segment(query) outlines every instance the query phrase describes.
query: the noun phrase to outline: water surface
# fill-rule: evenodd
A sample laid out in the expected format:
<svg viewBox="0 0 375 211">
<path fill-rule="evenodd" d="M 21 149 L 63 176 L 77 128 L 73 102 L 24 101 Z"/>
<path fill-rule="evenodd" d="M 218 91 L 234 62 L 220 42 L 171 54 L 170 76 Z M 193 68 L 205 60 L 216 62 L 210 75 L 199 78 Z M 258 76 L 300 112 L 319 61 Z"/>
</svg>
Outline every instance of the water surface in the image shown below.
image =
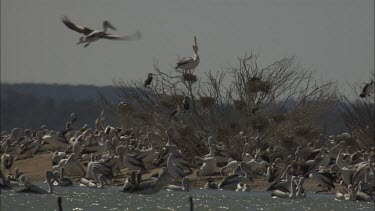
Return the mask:
<svg viewBox="0 0 375 211">
<path fill-rule="evenodd" d="M 295 210 L 369 210 L 374 211 L 374 203 L 349 201 L 336 201 L 333 194 L 308 194 L 306 199 L 275 199 L 271 197 L 269 192 L 246 192 L 193 190 L 191 193 L 179 192 L 162 191 L 154 195 L 135 195 L 119 192 L 120 187 L 107 187 L 103 189 L 91 189 L 83 187 L 56 187 L 53 195 L 47 194 L 43 195 L 26 193 L 20 194 L 10 190 L 2 190 L 1 195 L 1 211 L 22 210 L 34 210 L 38 211 L 45 210 L 51 211 L 57 209 L 57 196 L 62 196 L 63 211 L 72 210 L 76 211 L 87 210 L 93 211 L 98 210 L 179 210 L 189 210 L 189 204 L 188 199 L 189 195 L 193 196 L 195 210 L 284 210 L 286 211 Z M 43 183 L 43 187 L 48 188 Z"/>
</svg>

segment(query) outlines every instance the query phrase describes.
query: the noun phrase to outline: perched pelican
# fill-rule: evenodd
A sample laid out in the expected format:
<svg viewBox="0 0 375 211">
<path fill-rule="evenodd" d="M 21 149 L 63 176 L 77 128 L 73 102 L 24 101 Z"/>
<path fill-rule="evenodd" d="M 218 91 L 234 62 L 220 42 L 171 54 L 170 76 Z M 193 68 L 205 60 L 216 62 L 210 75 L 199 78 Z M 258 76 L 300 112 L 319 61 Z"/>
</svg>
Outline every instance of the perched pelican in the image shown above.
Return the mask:
<svg viewBox="0 0 375 211">
<path fill-rule="evenodd" d="M 89 180 L 85 178 L 81 178 L 80 182 L 80 186 L 91 188 L 102 188 L 104 187 L 104 183 L 105 177 L 103 174 L 99 174 L 99 172 L 98 171 L 94 171 L 95 177 L 98 178 L 98 182 L 97 183 L 93 181 Z"/>
<path fill-rule="evenodd" d="M 246 183 L 250 180 L 253 181 L 253 179 L 245 169 L 245 163 L 243 162 L 241 162 L 239 166 L 241 170 L 244 174 L 244 176 L 238 175 L 237 174 L 229 176 L 223 179 L 219 185 L 219 189 L 228 190 L 236 190 L 238 183 L 242 182 Z"/>
<path fill-rule="evenodd" d="M 167 186 L 167 190 L 176 191 L 181 191 L 190 192 L 191 188 L 190 184 L 190 180 L 186 177 L 182 179 L 182 186 L 170 185 Z"/>
<path fill-rule="evenodd" d="M 291 180 L 290 181 L 290 193 L 281 191 L 279 190 L 275 190 L 271 195 L 277 198 L 296 198 L 296 187 L 295 183 L 294 179 L 295 181 L 295 176 L 292 176 Z"/>
<path fill-rule="evenodd" d="M 53 166 L 54 171 L 59 171 L 60 173 L 60 169 L 63 167 L 65 168 L 65 172 L 67 175 L 74 176 L 83 176 L 85 175 L 85 171 L 82 165 L 79 161 L 74 153 L 73 153 L 66 159 L 61 159 L 58 165 Z"/>
<path fill-rule="evenodd" d="M 234 160 L 231 158 L 228 159 L 228 164 L 220 169 L 220 173 L 222 176 L 227 175 L 226 172 L 228 172 L 232 173 L 238 166 L 240 162 L 236 160 Z"/>
<path fill-rule="evenodd" d="M 291 166 L 292 165 L 288 165 L 281 178 L 285 175 L 286 180 L 281 180 L 274 183 L 269 187 L 266 191 L 280 190 L 284 192 L 290 192 L 289 187 L 290 189 L 290 182 L 291 176 L 290 178 L 289 173 Z"/>
<path fill-rule="evenodd" d="M 87 27 L 81 26 L 70 21 L 67 17 L 62 17 L 62 21 L 68 28 L 77 32 L 85 35 L 78 40 L 80 41 L 76 44 L 85 43 L 84 47 L 87 47 L 90 43 L 98 40 L 104 38 L 104 39 L 117 40 L 129 40 L 140 39 L 140 33 L 138 30 L 135 34 L 131 35 L 123 35 L 125 36 L 107 33 L 107 29 L 110 28 L 114 30 L 116 30 L 109 21 L 104 21 L 103 24 L 103 31 L 99 30 L 94 30 Z"/>
<path fill-rule="evenodd" d="M 366 84 L 363 89 L 361 94 L 360 95 L 361 98 L 364 98 L 370 96 L 370 93 L 373 92 L 374 92 L 374 82 L 372 79 L 371 82 Z"/>
<path fill-rule="evenodd" d="M 72 180 L 66 177 L 65 178 L 65 173 L 64 175 L 65 171 L 63 167 L 60 169 L 60 173 L 59 178 L 55 178 L 58 185 L 58 186 L 62 186 L 64 187 L 68 186 L 72 186 L 73 184 Z"/>
<path fill-rule="evenodd" d="M 375 197 L 372 195 L 362 191 L 362 182 L 361 180 L 358 184 L 358 189 L 355 195 L 354 196 L 356 200 L 362 201 L 371 202 L 375 201 Z"/>
<path fill-rule="evenodd" d="M 194 51 L 194 56 L 192 57 L 188 57 L 180 59 L 175 68 L 176 69 L 181 69 L 186 71 L 187 70 L 191 70 L 195 69 L 198 65 L 200 61 L 200 58 L 197 53 L 198 52 L 198 48 L 196 38 L 196 36 L 194 36 L 194 45 L 192 46 Z"/>
<path fill-rule="evenodd" d="M 53 175 L 52 171 L 46 171 L 45 176 L 46 174 L 46 178 L 49 188 L 49 190 L 48 191 L 41 188 L 27 181 L 25 176 L 23 174 L 20 178 L 20 183 L 24 185 L 21 186 L 23 187 L 17 188 L 16 192 L 21 193 L 27 193 L 46 194 L 52 194 L 53 192 L 53 187 L 52 183 Z"/>
<path fill-rule="evenodd" d="M 347 186 L 351 184 L 352 184 L 352 178 L 354 174 L 354 171 L 346 168 L 340 168 L 337 164 L 333 164 L 330 169 L 332 173 L 333 172 L 337 172 L 341 174 L 344 182 Z"/>
<path fill-rule="evenodd" d="M 171 153 L 168 158 L 167 162 L 167 166 L 168 172 L 176 181 L 179 179 L 183 178 L 187 175 L 186 174 L 181 166 L 177 164 L 173 163 L 173 154 Z"/>
</svg>

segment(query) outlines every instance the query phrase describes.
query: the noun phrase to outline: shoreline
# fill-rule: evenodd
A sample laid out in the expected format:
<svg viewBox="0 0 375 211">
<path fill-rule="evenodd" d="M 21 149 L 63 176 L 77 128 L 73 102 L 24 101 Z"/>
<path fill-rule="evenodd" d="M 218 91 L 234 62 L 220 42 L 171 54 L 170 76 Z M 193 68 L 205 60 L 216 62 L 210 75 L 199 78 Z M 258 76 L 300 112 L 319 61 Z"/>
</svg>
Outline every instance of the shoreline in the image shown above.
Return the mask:
<svg viewBox="0 0 375 211">
<path fill-rule="evenodd" d="M 31 158 L 20 160 L 16 160 L 13 164 L 11 171 L 11 173 L 14 173 L 14 169 L 17 168 L 22 172 L 30 182 L 45 182 L 45 171 L 52 170 L 52 157 L 53 153 L 41 153 Z M 273 183 L 268 183 L 266 179 L 260 178 L 255 178 L 253 183 L 249 182 L 250 191 L 265 191 Z M 203 178 L 198 178 L 196 175 L 197 169 L 195 169 L 192 174 L 186 176 L 191 180 L 192 188 L 202 188 L 207 181 Z M 320 187 L 315 182 L 308 178 L 304 184 L 304 188 L 306 192 L 315 192 L 320 190 Z M 116 176 L 113 180 L 113 182 L 110 186 L 122 186 L 128 174 L 126 173 L 120 176 Z M 143 180 L 148 178 L 159 171 L 159 167 L 155 169 L 151 169 L 149 173 L 142 175 Z M 346 188 L 335 183 L 336 189 L 330 192 L 324 192 L 322 193 L 332 194 L 338 191 L 344 190 Z M 220 176 L 213 176 L 209 178 L 212 178 L 217 183 L 224 177 Z M 79 177 L 71 177 L 77 182 L 79 181 Z M 9 170 L 5 170 L 5 175 L 9 174 Z M 121 173 L 129 172 L 126 170 Z"/>
</svg>

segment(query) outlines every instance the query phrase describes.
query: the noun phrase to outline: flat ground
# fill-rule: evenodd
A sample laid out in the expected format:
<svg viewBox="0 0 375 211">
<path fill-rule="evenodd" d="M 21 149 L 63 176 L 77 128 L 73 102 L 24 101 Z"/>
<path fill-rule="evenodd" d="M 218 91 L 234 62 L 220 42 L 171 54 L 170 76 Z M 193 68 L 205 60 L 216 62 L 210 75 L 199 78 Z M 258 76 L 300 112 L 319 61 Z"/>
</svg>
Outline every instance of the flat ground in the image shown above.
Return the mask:
<svg viewBox="0 0 375 211">
<path fill-rule="evenodd" d="M 22 160 L 18 160 L 13 164 L 12 171 L 13 174 L 14 169 L 17 168 L 24 173 L 28 180 L 32 182 L 41 182 L 45 181 L 45 171 L 52 169 L 52 153 L 45 154 L 39 154 L 32 158 Z M 262 178 L 256 178 L 253 183 L 249 183 L 251 190 L 260 191 L 265 191 L 271 184 Z M 202 177 L 198 178 L 196 175 L 197 169 L 192 174 L 187 177 L 192 181 L 193 187 L 198 188 L 203 187 L 206 181 Z M 316 182 L 312 181 L 311 179 L 307 179 L 304 184 L 305 190 L 309 192 L 314 192 L 320 190 L 320 187 L 318 187 Z M 117 176 L 113 181 L 113 185 L 122 185 L 126 177 L 127 173 L 125 170 L 124 175 Z M 142 176 L 143 179 L 148 178 L 159 171 L 159 169 L 153 169 L 149 173 Z M 220 176 L 215 176 L 210 178 L 214 179 L 217 182 L 224 178 Z M 341 190 L 345 188 L 336 183 L 336 190 Z M 5 174 L 9 173 L 9 171 L 6 171 Z M 334 190 L 331 192 L 334 193 Z"/>
</svg>

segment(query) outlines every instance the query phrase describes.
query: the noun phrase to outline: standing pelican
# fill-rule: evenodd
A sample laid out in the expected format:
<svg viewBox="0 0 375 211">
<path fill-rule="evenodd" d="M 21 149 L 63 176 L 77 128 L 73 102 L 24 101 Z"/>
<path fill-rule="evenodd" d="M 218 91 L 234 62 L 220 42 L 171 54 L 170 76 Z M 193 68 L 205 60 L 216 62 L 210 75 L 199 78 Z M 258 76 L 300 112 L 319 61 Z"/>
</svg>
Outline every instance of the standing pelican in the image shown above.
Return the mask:
<svg viewBox="0 0 375 211">
<path fill-rule="evenodd" d="M 364 98 L 370 96 L 370 93 L 373 92 L 374 92 L 374 82 L 372 79 L 371 82 L 366 84 L 363 89 L 361 94 L 360 95 L 361 98 Z"/>
<path fill-rule="evenodd" d="M 221 183 L 219 185 L 219 189 L 232 190 L 236 190 L 238 183 L 242 182 L 246 183 L 250 179 L 252 182 L 253 180 L 253 179 L 245 169 L 245 162 L 241 162 L 239 165 L 239 166 L 241 170 L 245 175 L 243 176 L 235 174 L 227 177 L 223 179 Z"/>
<path fill-rule="evenodd" d="M 192 46 L 194 51 L 194 56 L 190 57 L 188 57 L 180 59 L 175 68 L 176 69 L 181 69 L 186 71 L 187 70 L 191 70 L 195 69 L 198 65 L 200 61 L 200 58 L 198 54 L 197 55 L 198 49 L 197 43 L 196 36 L 194 36 L 194 45 Z"/>
<path fill-rule="evenodd" d="M 94 30 L 84 26 L 81 26 L 72 22 L 66 17 L 64 16 L 62 19 L 62 21 L 68 28 L 77 32 L 80 33 L 84 34 L 86 36 L 81 37 L 78 43 L 76 44 L 85 43 L 84 47 L 87 47 L 90 43 L 98 40 L 102 38 L 106 39 L 115 40 L 130 40 L 139 39 L 140 37 L 140 33 L 138 30 L 135 34 L 131 35 L 123 35 L 125 36 L 107 33 L 107 29 L 109 28 L 115 30 L 117 29 L 108 21 L 104 21 L 103 24 L 103 30 Z"/>
<path fill-rule="evenodd" d="M 8 148 L 8 144 L 5 149 L 5 151 L 3 155 L 1 157 L 1 167 L 5 169 L 11 169 L 12 165 L 14 161 L 14 157 L 10 154 L 7 153 Z"/>
<path fill-rule="evenodd" d="M 182 186 L 170 185 L 168 185 L 167 190 L 174 191 L 181 191 L 190 192 L 191 188 L 190 184 L 190 180 L 186 177 L 182 179 Z"/>
<path fill-rule="evenodd" d="M 271 195 L 278 198 L 296 198 L 296 187 L 295 183 L 294 179 L 295 181 L 295 176 L 292 176 L 290 183 L 290 193 L 281 191 L 279 190 L 275 190 Z"/>
<path fill-rule="evenodd" d="M 46 171 L 45 176 L 46 174 L 46 178 L 49 188 L 49 190 L 48 191 L 41 188 L 33 184 L 26 180 L 26 178 L 23 174 L 20 178 L 20 183 L 24 185 L 22 187 L 17 189 L 16 192 L 21 193 L 27 193 L 46 194 L 51 194 L 53 193 L 53 189 L 52 180 L 54 176 L 53 175 L 52 171 Z"/>
<path fill-rule="evenodd" d="M 152 179 L 143 181 L 138 183 L 130 192 L 130 193 L 141 194 L 154 194 L 158 192 L 166 185 L 171 181 L 171 176 L 168 172 L 168 170 L 164 167 L 160 170 L 159 175 L 157 180 Z"/>
</svg>

